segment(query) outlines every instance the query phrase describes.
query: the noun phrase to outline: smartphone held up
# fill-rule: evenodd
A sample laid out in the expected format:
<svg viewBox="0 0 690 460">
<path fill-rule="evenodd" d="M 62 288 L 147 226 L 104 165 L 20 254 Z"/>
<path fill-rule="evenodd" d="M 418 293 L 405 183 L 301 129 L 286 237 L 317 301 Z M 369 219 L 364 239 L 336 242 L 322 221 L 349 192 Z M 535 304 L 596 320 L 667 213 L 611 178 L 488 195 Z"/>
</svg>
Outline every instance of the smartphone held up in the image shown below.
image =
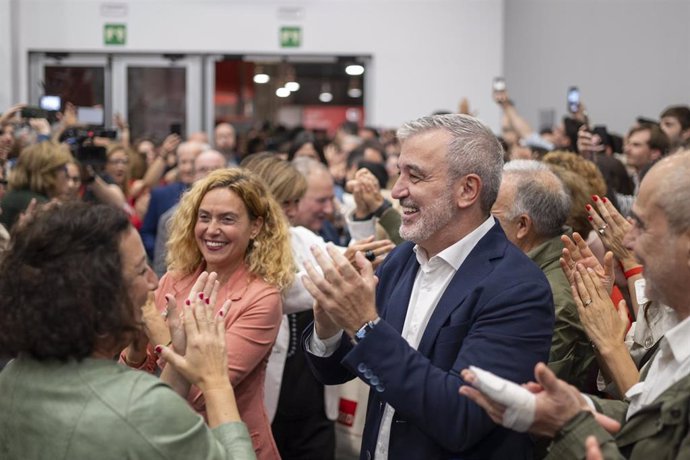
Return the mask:
<svg viewBox="0 0 690 460">
<path fill-rule="evenodd" d="M 580 103 L 581 105 L 580 96 L 580 92 L 579 88 L 575 86 L 571 86 L 568 90 L 567 97 L 567 103 L 568 111 L 573 114 L 577 113 L 580 109 Z"/>
</svg>

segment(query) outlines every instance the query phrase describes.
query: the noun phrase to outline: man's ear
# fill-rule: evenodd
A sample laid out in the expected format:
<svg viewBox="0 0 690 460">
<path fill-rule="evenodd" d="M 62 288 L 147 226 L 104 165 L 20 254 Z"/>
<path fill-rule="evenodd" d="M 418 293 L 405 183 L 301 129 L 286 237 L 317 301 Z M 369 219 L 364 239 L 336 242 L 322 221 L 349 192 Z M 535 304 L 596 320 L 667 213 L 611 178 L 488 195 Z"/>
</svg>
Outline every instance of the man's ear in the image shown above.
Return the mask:
<svg viewBox="0 0 690 460">
<path fill-rule="evenodd" d="M 681 138 L 685 141 L 690 140 L 690 128 L 686 129 L 681 131 Z"/>
<path fill-rule="evenodd" d="M 658 149 L 651 149 L 651 157 L 653 160 L 657 160 L 662 157 L 662 152 Z"/>
<path fill-rule="evenodd" d="M 459 208 L 464 209 L 469 207 L 479 200 L 482 184 L 481 178 L 475 174 L 469 174 L 458 179 L 458 185 L 456 189 L 456 202 Z"/>
<path fill-rule="evenodd" d="M 526 214 L 521 214 L 516 218 L 517 228 L 517 232 L 516 236 L 518 240 L 522 240 L 526 238 L 532 231 L 532 225 L 531 218 Z"/>
</svg>

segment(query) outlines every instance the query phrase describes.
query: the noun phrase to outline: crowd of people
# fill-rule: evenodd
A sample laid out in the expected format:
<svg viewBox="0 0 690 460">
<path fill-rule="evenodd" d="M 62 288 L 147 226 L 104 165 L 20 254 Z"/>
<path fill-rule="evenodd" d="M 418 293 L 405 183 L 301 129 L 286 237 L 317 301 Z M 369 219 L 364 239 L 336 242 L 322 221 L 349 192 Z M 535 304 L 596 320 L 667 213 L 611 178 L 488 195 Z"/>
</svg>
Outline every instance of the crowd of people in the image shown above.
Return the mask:
<svg viewBox="0 0 690 460">
<path fill-rule="evenodd" d="M 163 139 L 130 139 L 128 121 L 116 115 L 113 130 L 79 125 L 69 103 L 56 121 L 20 118 L 22 103 L 9 108 L 0 117 L 0 390 L 0 458 L 186 458 L 335 459 L 340 384 L 357 379 L 370 388 L 359 456 L 363 459 L 645 458 L 690 456 L 690 346 L 687 338 L 690 306 L 690 107 L 671 105 L 656 120 L 637 120 L 623 137 L 591 124 L 582 105 L 556 126 L 533 130 L 502 88 L 493 95 L 503 114 L 500 134 L 467 113 L 438 113 L 411 121 L 392 131 L 344 123 L 335 133 L 261 125 L 239 134 L 230 122 L 219 122 L 212 133 L 171 134 Z M 493 387 L 482 385 L 483 373 L 522 385 L 524 406 Z"/>
</svg>

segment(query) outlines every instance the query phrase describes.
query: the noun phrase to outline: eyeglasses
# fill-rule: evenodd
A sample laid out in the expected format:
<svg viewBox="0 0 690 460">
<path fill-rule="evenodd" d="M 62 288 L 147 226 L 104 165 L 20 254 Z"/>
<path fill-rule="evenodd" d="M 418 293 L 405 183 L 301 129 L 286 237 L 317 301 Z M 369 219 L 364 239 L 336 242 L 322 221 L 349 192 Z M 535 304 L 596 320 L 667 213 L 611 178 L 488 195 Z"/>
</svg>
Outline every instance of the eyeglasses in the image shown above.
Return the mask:
<svg viewBox="0 0 690 460">
<path fill-rule="evenodd" d="M 114 159 L 106 161 L 108 164 L 117 165 L 122 165 L 126 166 L 129 164 L 129 160 L 123 159 Z"/>
</svg>

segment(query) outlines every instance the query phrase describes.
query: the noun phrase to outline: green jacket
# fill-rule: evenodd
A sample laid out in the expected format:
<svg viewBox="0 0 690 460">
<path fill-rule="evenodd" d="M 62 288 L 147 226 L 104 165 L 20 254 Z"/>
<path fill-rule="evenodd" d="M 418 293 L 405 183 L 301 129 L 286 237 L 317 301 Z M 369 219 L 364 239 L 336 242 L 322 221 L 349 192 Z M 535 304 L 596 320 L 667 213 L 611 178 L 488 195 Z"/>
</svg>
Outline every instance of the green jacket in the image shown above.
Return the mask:
<svg viewBox="0 0 690 460">
<path fill-rule="evenodd" d="M 47 197 L 38 193 L 28 190 L 9 190 L 4 196 L 0 202 L 0 208 L 2 212 L 0 215 L 0 223 L 9 231 L 29 205 L 31 200 L 35 198 L 38 204 L 44 203 L 48 201 Z"/>
<path fill-rule="evenodd" d="M 605 459 L 656 460 L 690 458 L 690 374 L 667 389 L 652 403 L 633 415 L 628 422 L 624 422 L 628 404 L 622 401 L 593 399 L 597 410 L 622 422 L 623 426 L 620 432 L 614 437 L 606 432 L 594 419 L 590 412 L 582 412 L 567 424 L 554 441 L 547 458 L 555 460 L 585 459 L 584 443 L 587 436 L 593 435 L 597 437 Z"/>
<path fill-rule="evenodd" d="M 545 275 L 550 285 L 553 296 L 555 311 L 555 320 L 554 331 L 548 365 L 553 370 L 557 377 L 575 386 L 582 391 L 589 392 L 593 391 L 596 375 L 597 365 L 596 358 L 588 337 L 581 324 L 576 304 L 573 299 L 570 285 L 560 266 L 559 259 L 564 248 L 559 235 L 530 250 L 526 255 L 538 265 Z"/>
<path fill-rule="evenodd" d="M 166 385 L 147 373 L 130 369 L 111 361 L 100 359 L 86 359 L 81 362 L 41 362 L 23 356 L 10 362 L 0 374 L 0 459 L 144 459 L 148 460 L 171 459 L 256 459 L 246 426 L 240 422 L 220 425 L 212 430 L 208 428 L 201 416 L 194 412 L 185 401 Z"/>
</svg>

